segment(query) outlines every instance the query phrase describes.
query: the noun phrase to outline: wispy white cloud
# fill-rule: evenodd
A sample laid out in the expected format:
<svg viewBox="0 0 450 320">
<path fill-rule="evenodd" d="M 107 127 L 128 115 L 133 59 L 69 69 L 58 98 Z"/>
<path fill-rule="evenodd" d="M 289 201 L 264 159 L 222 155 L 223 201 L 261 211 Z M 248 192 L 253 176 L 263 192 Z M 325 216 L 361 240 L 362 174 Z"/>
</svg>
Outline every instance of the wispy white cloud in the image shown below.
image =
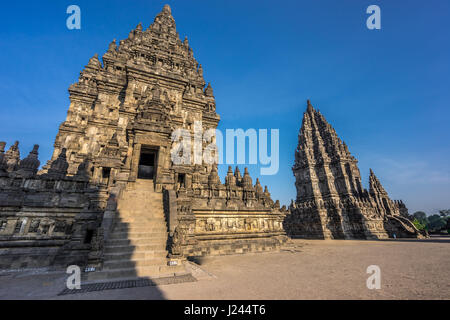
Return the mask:
<svg viewBox="0 0 450 320">
<path fill-rule="evenodd" d="M 448 196 L 450 193 L 450 171 L 449 162 L 438 161 L 434 162 L 424 157 L 419 158 L 410 155 L 398 157 L 379 154 L 375 155 L 371 153 L 370 157 L 360 157 L 360 167 L 365 168 L 370 165 L 393 200 L 394 199 L 401 199 L 404 201 L 411 212 L 419 211 L 424 211 L 428 213 L 433 213 L 440 209 L 446 208 L 450 207 L 450 199 Z"/>
<path fill-rule="evenodd" d="M 442 166 L 438 166 L 422 160 L 410 159 L 405 158 L 400 160 L 386 157 L 377 157 L 375 160 L 382 169 L 385 178 L 398 183 L 405 184 L 413 183 L 418 184 L 450 184 L 450 173 L 448 169 Z"/>
</svg>

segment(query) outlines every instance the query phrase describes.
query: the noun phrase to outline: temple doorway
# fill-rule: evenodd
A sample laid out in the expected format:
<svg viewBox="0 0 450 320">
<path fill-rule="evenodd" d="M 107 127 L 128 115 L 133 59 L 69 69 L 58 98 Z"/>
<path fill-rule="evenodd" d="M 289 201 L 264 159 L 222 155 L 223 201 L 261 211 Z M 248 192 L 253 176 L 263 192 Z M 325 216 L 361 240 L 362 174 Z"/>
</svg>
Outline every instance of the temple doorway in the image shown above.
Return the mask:
<svg viewBox="0 0 450 320">
<path fill-rule="evenodd" d="M 146 148 L 142 147 L 141 151 L 138 169 L 138 178 L 141 179 L 154 179 L 154 178 L 156 174 L 156 162 L 157 150 L 153 149 L 149 147 Z"/>
</svg>

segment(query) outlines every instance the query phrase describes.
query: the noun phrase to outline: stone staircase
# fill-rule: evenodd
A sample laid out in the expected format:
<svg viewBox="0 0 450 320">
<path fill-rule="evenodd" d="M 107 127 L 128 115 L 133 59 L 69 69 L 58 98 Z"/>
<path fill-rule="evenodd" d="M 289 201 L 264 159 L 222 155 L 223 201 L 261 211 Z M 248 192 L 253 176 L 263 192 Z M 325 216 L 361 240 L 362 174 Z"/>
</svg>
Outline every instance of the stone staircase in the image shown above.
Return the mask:
<svg viewBox="0 0 450 320">
<path fill-rule="evenodd" d="M 118 279 L 144 278 L 157 278 L 185 274 L 187 273 L 183 265 L 173 266 L 168 265 L 167 252 L 166 248 L 168 237 L 168 232 L 163 207 L 163 195 L 154 191 L 153 180 L 137 180 L 132 187 L 127 187 L 118 203 L 118 218 L 110 235 L 104 246 L 104 263 L 102 271 L 87 273 L 86 281 L 92 281 Z"/>
<path fill-rule="evenodd" d="M 428 236 L 426 232 L 418 230 L 416 226 L 408 219 L 401 216 L 398 216 L 388 215 L 388 219 L 392 222 L 396 223 L 399 225 L 400 229 L 403 228 L 403 233 L 407 235 L 409 237 L 422 239 L 420 238 L 427 238 Z"/>
</svg>

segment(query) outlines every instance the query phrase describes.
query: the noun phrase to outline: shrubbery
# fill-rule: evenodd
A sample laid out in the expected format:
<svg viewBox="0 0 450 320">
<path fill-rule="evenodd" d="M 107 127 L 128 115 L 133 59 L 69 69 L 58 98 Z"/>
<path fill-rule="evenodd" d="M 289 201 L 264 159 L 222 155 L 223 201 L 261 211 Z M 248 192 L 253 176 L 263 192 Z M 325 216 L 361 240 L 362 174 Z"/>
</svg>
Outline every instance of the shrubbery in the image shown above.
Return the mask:
<svg viewBox="0 0 450 320">
<path fill-rule="evenodd" d="M 438 232 L 447 231 L 450 235 L 450 209 L 445 210 L 440 210 L 438 214 L 434 214 L 429 216 L 424 212 L 420 211 L 416 212 L 412 215 L 414 225 L 420 230 L 426 230 L 429 232 Z"/>
</svg>

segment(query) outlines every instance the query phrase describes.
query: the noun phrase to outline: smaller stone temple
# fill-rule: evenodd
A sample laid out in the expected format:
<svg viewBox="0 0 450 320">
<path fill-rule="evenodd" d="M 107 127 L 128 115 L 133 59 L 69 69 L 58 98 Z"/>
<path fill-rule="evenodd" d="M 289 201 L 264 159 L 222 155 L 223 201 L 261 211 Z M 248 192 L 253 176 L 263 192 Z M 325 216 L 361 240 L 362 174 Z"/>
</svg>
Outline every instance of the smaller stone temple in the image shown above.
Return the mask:
<svg viewBox="0 0 450 320">
<path fill-rule="evenodd" d="M 302 125 L 299 133 L 298 146 L 295 155 L 295 162 L 292 169 L 296 179 L 297 199 L 291 204 L 284 225 L 287 232 L 291 237 L 330 239 L 381 239 L 391 237 L 423 237 L 421 233 L 407 217 L 408 212 L 402 201 L 395 201 L 391 200 L 375 174 L 370 169 L 369 190 L 363 188 L 359 169 L 357 165 L 358 161 L 351 154 L 346 144 L 338 136 L 333 128 L 319 111 L 315 110 L 308 99 L 307 109 L 303 116 Z"/>
</svg>

